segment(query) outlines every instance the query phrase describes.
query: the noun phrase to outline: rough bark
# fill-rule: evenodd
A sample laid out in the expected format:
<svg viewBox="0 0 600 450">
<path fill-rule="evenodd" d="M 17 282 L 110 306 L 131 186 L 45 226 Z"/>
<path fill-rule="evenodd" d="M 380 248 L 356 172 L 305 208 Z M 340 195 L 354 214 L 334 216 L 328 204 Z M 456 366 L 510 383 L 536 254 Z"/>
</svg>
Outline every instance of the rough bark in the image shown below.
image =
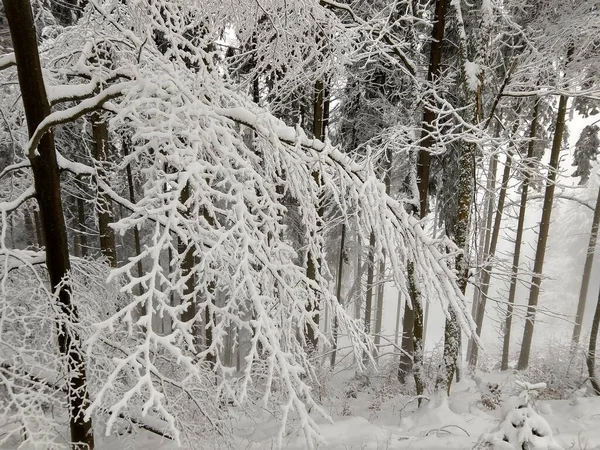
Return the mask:
<svg viewBox="0 0 600 450">
<path fill-rule="evenodd" d="M 314 92 L 313 111 L 313 133 L 314 137 L 320 140 L 324 140 L 324 86 L 322 81 L 318 80 L 315 84 Z M 307 342 L 314 351 L 318 348 L 318 330 L 320 319 L 319 313 L 320 305 L 317 292 L 313 292 L 313 297 L 309 302 L 306 309 L 313 314 L 314 328 L 311 326 L 306 327 L 306 338 Z M 308 279 L 316 281 L 320 270 L 321 261 L 317 256 L 309 253 L 307 259 L 307 267 L 306 271 Z M 324 209 L 319 198 L 317 227 L 322 227 L 322 222 L 324 214 Z M 312 174 L 313 180 L 320 192 L 321 186 L 321 176 L 319 171 L 315 170 Z"/>
<path fill-rule="evenodd" d="M 403 343 L 398 372 L 399 380 L 403 382 L 407 370 L 412 370 L 415 358 L 414 352 L 418 349 L 422 349 L 423 323 L 423 314 L 421 302 L 415 279 L 409 281 L 415 288 L 410 290 L 413 311 L 408 312 L 410 308 L 405 308 L 405 315 L 410 315 L 403 322 Z M 436 111 L 426 104 L 423 114 L 422 126 L 423 128 L 420 143 L 421 149 L 418 156 L 417 171 L 420 209 L 419 215 L 422 219 L 427 215 L 430 166 L 430 150 L 436 141 L 433 135 Z M 447 0 L 435 0 L 434 25 L 432 30 L 430 52 L 427 79 L 428 83 L 434 83 L 440 74 L 443 46 L 447 5 Z M 423 380 L 417 381 L 417 394 L 421 396 L 423 392 L 419 390 L 418 386 L 423 386 Z M 419 368 L 415 373 L 416 378 L 421 377 Z M 413 277 L 414 270 L 408 272 L 409 277 Z M 420 327 L 420 333 L 414 331 L 416 327 Z M 407 321 L 412 315 L 413 323 Z M 433 98 L 428 100 L 433 103 Z"/>
<path fill-rule="evenodd" d="M 379 263 L 378 278 L 377 301 L 375 324 L 375 336 L 374 343 L 376 348 L 378 349 L 381 341 L 381 337 L 383 314 L 384 288 L 385 285 L 384 280 L 386 264 L 385 253 Z M 384 172 L 383 180 L 385 185 L 386 194 L 390 196 L 391 188 L 391 174 L 392 156 L 391 151 L 389 148 L 386 152 L 386 157 L 383 168 Z"/>
<path fill-rule="evenodd" d="M 77 197 L 77 213 L 78 221 L 77 219 L 78 231 L 78 240 L 79 252 L 82 258 L 83 257 L 87 256 L 87 246 L 88 248 L 87 239 L 87 233 L 85 224 L 86 220 L 85 213 L 85 204 L 83 198 Z"/>
<path fill-rule="evenodd" d="M 521 188 L 521 194 L 517 229 L 515 241 L 515 249 L 513 255 L 511 280 L 507 304 L 507 309 L 504 327 L 503 346 L 501 366 L 501 370 L 507 370 L 508 366 L 513 312 L 517 286 L 520 257 L 525 220 L 528 192 L 530 181 L 530 174 L 526 171 L 524 175 L 524 179 Z M 533 116 L 530 128 L 526 163 L 526 167 L 530 168 L 532 158 L 536 140 L 539 114 L 539 100 L 536 100 L 534 105 Z"/>
<path fill-rule="evenodd" d="M 73 449 L 94 449 L 94 442 L 91 420 L 84 421 L 84 412 L 89 402 L 86 379 L 84 359 L 76 329 L 71 329 L 68 324 L 78 321 L 78 312 L 71 299 L 71 289 L 67 280 L 70 272 L 70 257 L 68 251 L 67 235 L 62 203 L 60 178 L 52 132 L 48 132 L 41 138 L 36 153 L 32 152 L 28 155 L 32 168 L 37 201 L 40 209 L 41 228 L 46 241 L 46 263 L 52 288 L 56 295 L 58 309 L 63 317 L 57 317 L 58 327 L 57 339 L 60 353 L 67 361 L 69 425 L 71 445 Z M 37 40 L 30 2 L 26 0 L 3 0 L 5 14 L 9 25 L 17 66 L 18 76 L 27 123 L 30 138 L 40 124 L 51 112 L 45 88 L 37 45 Z"/>
<path fill-rule="evenodd" d="M 497 245 L 500 233 L 500 227 L 502 220 L 505 202 L 512 164 L 512 156 L 508 154 L 504 167 L 500 191 L 493 229 L 484 265 L 479 302 L 475 316 L 476 330 L 477 336 L 481 336 L 482 328 L 490 284 L 492 269 L 492 261 L 495 255 Z M 469 342 L 468 361 L 469 367 L 476 368 L 479 348 L 473 337 Z"/>
<path fill-rule="evenodd" d="M 549 171 L 547 179 L 541 220 L 533 270 L 534 274 L 532 279 L 521 349 L 518 362 L 517 369 L 522 370 L 526 369 L 529 363 L 530 354 L 534 329 L 534 324 L 541 284 L 547 241 L 549 232 L 555 187 L 555 183 L 558 171 L 559 161 L 559 155 L 561 147 L 565 125 L 565 120 L 568 98 L 562 94 L 560 98 L 551 153 Z"/>
<path fill-rule="evenodd" d="M 578 305 L 575 318 L 575 322 L 572 339 L 573 346 L 577 346 L 579 342 L 587 297 L 588 290 L 594 258 L 600 220 L 600 188 L 599 190 L 596 205 L 594 211 L 592 226 L 586 257 L 580 290 Z"/>
<path fill-rule="evenodd" d="M 128 187 L 129 199 L 131 203 L 135 204 L 135 190 L 132 172 L 131 163 L 126 166 L 126 172 Z M 139 256 L 141 253 L 141 245 L 138 225 L 133 228 L 135 256 Z M 130 143 L 127 139 L 123 139 L 122 146 L 125 157 L 129 154 L 129 147 Z M 136 265 L 137 273 L 138 277 L 142 277 L 143 271 L 142 260 L 139 260 Z M 137 285 L 138 295 L 141 295 L 141 286 Z M 142 306 L 142 314 L 145 314 L 145 306 Z"/>
<path fill-rule="evenodd" d="M 396 346 L 399 344 L 399 340 L 400 322 L 401 316 L 402 296 L 401 291 L 398 291 L 397 306 L 395 329 L 394 343 Z"/>
<path fill-rule="evenodd" d="M 336 293 L 336 297 L 339 303 L 341 303 L 341 292 L 343 276 L 344 260 L 346 226 L 344 222 L 342 225 L 340 243 L 340 252 L 338 264 Z M 337 314 L 333 314 L 332 346 L 332 349 L 330 359 L 330 364 L 333 369 L 335 365 L 337 353 L 338 335 L 338 330 L 339 326 Z"/>
<path fill-rule="evenodd" d="M 178 251 L 180 258 L 183 257 L 181 265 L 182 277 L 186 280 L 181 302 L 188 305 L 186 310 L 182 314 L 181 321 L 188 322 L 193 322 L 192 334 L 194 339 L 194 347 L 198 352 L 199 346 L 199 341 L 200 334 L 196 320 L 197 308 L 195 294 L 195 290 L 196 278 L 193 270 L 195 262 L 194 253 L 194 246 L 189 246 L 180 238 L 178 238 Z M 179 200 L 181 204 L 185 206 L 190 197 L 190 187 L 188 182 L 186 186 L 182 189 Z"/>
<path fill-rule="evenodd" d="M 589 377 L 593 388 L 596 394 L 600 396 L 600 380 L 596 377 L 595 368 L 595 357 L 598 332 L 600 327 L 600 293 L 599 291 L 595 312 L 592 323 L 592 326 L 586 361 Z"/>
<path fill-rule="evenodd" d="M 98 197 L 98 224 L 101 252 L 107 259 L 111 267 L 116 267 L 117 263 L 117 259 L 114 230 L 109 226 L 114 221 L 110 199 L 106 195 L 100 194 Z M 100 118 L 95 112 L 92 116 L 92 132 L 94 144 L 94 157 L 98 165 L 98 177 L 102 177 L 104 173 L 103 164 L 107 161 L 109 144 L 108 133 L 108 127 L 106 122 Z"/>
<path fill-rule="evenodd" d="M 495 208 L 495 193 L 497 165 L 498 159 L 497 155 L 493 155 L 490 159 L 489 163 L 484 204 L 485 204 L 485 217 L 482 218 L 481 223 L 482 232 L 480 234 L 479 245 L 477 255 L 477 268 L 482 268 L 487 260 L 489 246 L 491 238 L 491 233 L 493 217 L 493 212 Z M 476 317 L 480 299 L 481 293 L 479 289 L 474 289 L 472 304 L 472 317 Z M 469 360 L 472 350 L 472 340 L 470 340 L 467 352 L 467 357 Z M 481 281 L 482 275 L 480 272 L 479 277 L 479 281 Z M 483 224 L 485 218 L 485 226 Z"/>
<path fill-rule="evenodd" d="M 366 333 L 369 334 L 371 330 L 372 302 L 373 295 L 374 275 L 375 264 L 374 257 L 375 235 L 371 232 L 369 242 L 369 248 L 367 268 L 367 279 L 366 286 L 365 305 L 364 328 Z"/>
</svg>

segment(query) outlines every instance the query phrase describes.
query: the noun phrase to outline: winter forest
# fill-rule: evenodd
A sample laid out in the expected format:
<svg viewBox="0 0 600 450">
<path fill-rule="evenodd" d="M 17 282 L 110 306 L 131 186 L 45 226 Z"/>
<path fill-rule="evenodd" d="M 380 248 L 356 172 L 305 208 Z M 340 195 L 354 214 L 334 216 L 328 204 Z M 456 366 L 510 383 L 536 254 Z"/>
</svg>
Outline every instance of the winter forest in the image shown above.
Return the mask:
<svg viewBox="0 0 600 450">
<path fill-rule="evenodd" d="M 49 450 L 299 449 L 374 450 L 413 449 L 600 449 L 600 361 L 595 360 L 600 318 L 600 261 L 595 257 L 600 215 L 600 7 L 598 0 L 79 0 L 2 0 L 0 11 L 0 449 Z"/>
</svg>

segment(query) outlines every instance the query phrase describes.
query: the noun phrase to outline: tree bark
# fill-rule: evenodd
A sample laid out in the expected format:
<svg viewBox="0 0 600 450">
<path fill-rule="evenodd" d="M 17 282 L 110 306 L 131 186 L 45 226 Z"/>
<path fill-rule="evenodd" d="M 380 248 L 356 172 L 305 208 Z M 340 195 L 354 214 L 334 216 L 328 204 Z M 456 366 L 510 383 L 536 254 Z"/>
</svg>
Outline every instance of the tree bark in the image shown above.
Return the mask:
<svg viewBox="0 0 600 450">
<path fill-rule="evenodd" d="M 100 194 L 98 204 L 98 223 L 101 252 L 107 259 L 111 267 L 116 267 L 117 261 L 114 230 L 109 225 L 114 221 L 110 199 L 105 194 Z M 100 179 L 103 175 L 103 163 L 107 161 L 109 141 L 108 136 L 108 127 L 106 122 L 100 118 L 98 114 L 94 113 L 91 118 L 92 124 L 92 132 L 94 143 L 94 157 L 98 164 L 97 174 Z"/>
<path fill-rule="evenodd" d="M 600 325 L 600 291 L 599 293 L 596 308 L 593 320 L 586 362 L 591 383 L 596 395 L 600 395 L 600 381 L 597 379 L 595 371 L 595 359 L 597 338 Z"/>
<path fill-rule="evenodd" d="M 89 402 L 86 379 L 84 359 L 76 329 L 69 328 L 69 323 L 78 321 L 78 312 L 71 298 L 72 293 L 68 280 L 70 272 L 70 257 L 68 251 L 67 235 L 62 203 L 60 179 L 52 130 L 41 138 L 36 152 L 30 152 L 29 157 L 33 173 L 36 196 L 40 210 L 41 226 L 46 243 L 46 263 L 53 291 L 56 295 L 59 311 L 63 317 L 57 317 L 58 329 L 58 343 L 60 354 L 67 359 L 68 410 L 71 445 L 73 449 L 94 449 L 94 440 L 91 420 L 85 422 L 84 414 Z M 5 14 L 9 25 L 17 66 L 18 76 L 27 123 L 30 138 L 40 124 L 51 112 L 45 88 L 37 45 L 36 32 L 30 2 L 26 0 L 3 0 Z"/>
<path fill-rule="evenodd" d="M 324 140 L 324 86 L 322 81 L 318 80 L 315 84 L 314 92 L 313 111 L 313 133 L 314 137 L 320 140 Z M 313 314 L 314 328 L 311 326 L 306 327 L 306 339 L 314 352 L 318 347 L 318 330 L 320 319 L 319 313 L 320 305 L 317 292 L 313 292 L 313 298 L 309 300 L 307 307 L 308 311 Z M 309 253 L 307 257 L 307 266 L 306 273 L 309 280 L 317 281 L 317 277 L 320 270 L 321 260 L 317 255 L 313 255 Z M 321 229 L 324 213 L 322 203 L 319 197 L 317 227 Z M 319 171 L 315 170 L 312 174 L 313 180 L 320 192 L 321 187 L 321 176 Z"/>
<path fill-rule="evenodd" d="M 482 231 L 480 235 L 477 257 L 477 268 L 482 268 L 486 262 L 488 257 L 488 251 L 491 238 L 492 223 L 493 217 L 493 212 L 495 208 L 495 196 L 496 180 L 497 164 L 498 160 L 497 155 L 492 155 L 489 163 L 484 205 L 485 204 L 486 213 L 485 217 L 481 219 L 482 225 Z M 481 295 L 480 290 L 476 288 L 473 293 L 472 308 L 472 317 L 476 317 Z M 472 352 L 472 341 L 470 339 L 467 352 L 467 358 L 469 359 Z M 482 278 L 482 271 L 478 277 L 480 282 Z M 483 224 L 484 220 L 485 218 L 485 226 Z"/>
<path fill-rule="evenodd" d="M 540 226 L 532 279 L 521 349 L 518 362 L 517 369 L 522 370 L 526 369 L 529 363 L 534 327 L 534 322 L 539 296 L 547 242 L 549 232 L 555 187 L 555 181 L 557 176 L 559 163 L 559 155 L 561 147 L 565 125 L 565 120 L 568 96 L 560 95 L 559 105 L 550 160 L 550 164 L 544 199 L 542 216 Z"/>
<path fill-rule="evenodd" d="M 504 166 L 502 181 L 494 223 L 494 225 L 489 245 L 489 250 L 487 251 L 481 286 L 481 292 L 479 298 L 479 304 L 477 308 L 475 319 L 477 336 L 481 336 L 481 333 L 489 290 L 492 268 L 492 259 L 494 258 L 499 237 L 501 224 L 505 202 L 512 164 L 512 156 L 507 153 L 507 159 Z M 479 348 L 473 337 L 469 342 L 468 361 L 470 368 L 476 368 Z"/>
<path fill-rule="evenodd" d="M 421 356 L 415 356 L 415 351 L 422 351 L 423 347 L 422 339 L 423 335 L 423 314 L 420 296 L 416 280 L 409 279 L 411 299 L 413 311 L 409 312 L 409 308 L 405 308 L 405 314 L 410 316 L 403 321 L 403 343 L 398 372 L 399 380 L 403 382 L 407 370 L 412 370 L 415 362 L 421 360 Z M 430 150 L 435 142 L 434 133 L 434 124 L 437 115 L 435 110 L 426 103 L 423 113 L 423 127 L 420 144 L 421 148 L 419 152 L 417 166 L 418 188 L 420 208 L 419 215 L 421 219 L 427 215 L 428 199 L 428 192 L 430 173 Z M 432 31 L 429 63 L 427 78 L 428 83 L 434 83 L 440 74 L 443 46 L 447 5 L 447 0 L 435 0 L 434 23 Z M 417 396 L 424 393 L 419 390 L 419 386 L 424 386 L 423 380 L 416 380 L 422 375 L 419 367 L 414 374 L 417 387 Z M 414 277 L 414 266 L 412 270 L 408 270 L 409 277 Z M 407 323 L 411 315 L 414 322 Z M 433 103 L 433 99 L 428 100 Z"/>
<path fill-rule="evenodd" d="M 599 190 L 592 223 L 592 227 L 589 241 L 587 251 L 579 297 L 578 305 L 576 313 L 574 331 L 573 329 L 572 343 L 574 347 L 578 345 L 580 338 L 586 303 L 588 290 L 594 258 L 600 220 L 600 188 Z"/>
<path fill-rule="evenodd" d="M 86 220 L 85 213 L 85 206 L 84 202 L 82 198 L 78 197 L 77 200 L 77 206 L 78 228 L 78 243 L 81 257 L 87 256 L 87 246 L 88 248 L 87 239 L 87 233 L 85 224 Z"/>
<path fill-rule="evenodd" d="M 194 323 L 192 328 L 193 344 L 196 352 L 199 350 L 199 343 L 200 331 L 196 321 L 197 309 L 195 294 L 196 277 L 193 271 L 195 262 L 194 251 L 194 247 L 189 245 L 180 238 L 178 238 L 178 252 L 183 261 L 181 262 L 182 278 L 186 279 L 181 302 L 188 305 L 186 310 L 182 314 L 181 321 Z M 190 186 L 187 182 L 180 195 L 180 202 L 184 207 L 190 197 Z"/>
<path fill-rule="evenodd" d="M 336 295 L 337 300 L 341 305 L 341 292 L 343 275 L 344 259 L 345 243 L 346 227 L 345 223 L 342 223 L 339 261 L 338 264 Z M 332 349 L 330 359 L 330 364 L 333 369 L 335 365 L 337 353 L 338 335 L 338 330 L 339 326 L 337 314 L 333 314 L 332 346 Z"/>
<path fill-rule="evenodd" d="M 373 232 L 371 232 L 369 242 L 369 248 L 367 268 L 367 275 L 365 303 L 365 308 L 364 329 L 368 335 L 371 331 L 371 326 L 372 306 L 374 273 L 375 265 L 374 256 L 375 236 Z"/>
<path fill-rule="evenodd" d="M 509 354 L 513 312 L 517 286 L 520 257 L 523 236 L 528 194 L 528 189 L 530 182 L 530 175 L 526 170 L 522 185 L 517 229 L 515 241 L 515 248 L 513 256 L 511 280 L 507 304 L 507 310 L 504 327 L 503 348 L 501 366 L 501 370 L 508 370 Z M 539 98 L 535 102 L 530 130 L 526 164 L 528 170 L 531 166 L 531 162 L 535 145 L 535 140 L 537 136 L 537 130 L 539 114 Z"/>
<path fill-rule="evenodd" d="M 135 204 L 135 190 L 132 173 L 131 163 L 127 165 L 126 170 L 127 181 L 128 185 L 129 199 L 131 203 Z M 133 228 L 134 238 L 135 255 L 137 256 L 141 255 L 141 244 L 140 240 L 139 229 L 137 225 Z M 125 157 L 129 155 L 129 147 L 130 143 L 125 137 L 122 142 L 122 146 Z M 142 277 L 143 271 L 142 260 L 138 260 L 136 266 L 138 274 L 138 277 Z M 141 285 L 138 284 L 138 295 L 141 295 Z M 145 314 L 145 306 L 142 309 L 142 314 Z"/>
</svg>

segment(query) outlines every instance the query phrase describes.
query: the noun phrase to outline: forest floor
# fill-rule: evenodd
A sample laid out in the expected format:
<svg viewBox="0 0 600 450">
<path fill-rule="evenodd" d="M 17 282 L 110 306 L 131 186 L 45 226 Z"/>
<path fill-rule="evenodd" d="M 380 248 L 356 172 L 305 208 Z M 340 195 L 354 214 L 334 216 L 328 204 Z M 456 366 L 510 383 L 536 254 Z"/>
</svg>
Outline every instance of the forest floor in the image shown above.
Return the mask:
<svg viewBox="0 0 600 450">
<path fill-rule="evenodd" d="M 480 436 L 497 428 L 510 409 L 514 409 L 519 388 L 515 383 L 516 375 L 508 372 L 484 374 L 455 383 L 450 398 L 425 400 L 419 409 L 415 397 L 403 394 L 393 374 L 356 375 L 349 371 L 339 373 L 322 384 L 322 403 L 335 422 L 332 424 L 323 419 L 318 420 L 325 443 L 317 446 L 318 450 L 474 449 Z M 556 446 L 542 446 L 535 449 L 600 450 L 600 397 L 587 396 L 585 386 L 565 399 L 548 399 L 552 390 L 541 394 L 534 407 L 550 426 Z M 241 450 L 267 450 L 273 448 L 278 425 L 274 420 L 256 417 L 252 422 L 246 420 L 236 425 L 236 447 Z M 152 450 L 171 450 L 177 448 L 172 442 L 160 441 L 153 435 L 141 433 L 126 439 L 130 443 L 110 441 L 99 447 L 103 450 L 122 450 L 134 447 Z M 286 437 L 284 448 L 291 450 L 303 450 L 307 447 L 301 432 L 293 433 L 293 426 Z M 502 445 L 494 448 L 515 448 Z M 198 450 L 206 448 L 199 443 Z M 497 385 L 498 389 L 488 389 Z M 137 445 L 131 445 L 134 439 Z"/>
</svg>

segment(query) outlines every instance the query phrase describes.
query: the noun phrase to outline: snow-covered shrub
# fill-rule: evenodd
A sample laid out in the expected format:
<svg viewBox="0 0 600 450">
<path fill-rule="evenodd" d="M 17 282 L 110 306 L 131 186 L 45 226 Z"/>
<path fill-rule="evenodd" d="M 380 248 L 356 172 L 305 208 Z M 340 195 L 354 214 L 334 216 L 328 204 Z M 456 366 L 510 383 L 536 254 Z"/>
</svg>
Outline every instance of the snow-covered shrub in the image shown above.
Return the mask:
<svg viewBox="0 0 600 450">
<path fill-rule="evenodd" d="M 534 379 L 545 383 L 547 388 L 540 392 L 540 399 L 566 399 L 571 397 L 573 393 L 584 385 L 588 377 L 585 359 L 586 349 L 584 343 L 574 348 L 570 339 L 561 340 L 550 338 L 545 351 L 535 353 L 531 355 L 528 369 L 524 371 L 522 376 L 528 379 Z"/>
<path fill-rule="evenodd" d="M 533 401 L 546 386 L 544 383 L 531 384 L 517 381 L 522 391 L 514 405 L 509 408 L 505 416 L 494 431 L 482 435 L 479 440 L 476 449 L 510 450 L 514 449 L 521 450 L 558 450 L 563 448 L 554 441 L 550 424 L 536 411 Z"/>
</svg>

